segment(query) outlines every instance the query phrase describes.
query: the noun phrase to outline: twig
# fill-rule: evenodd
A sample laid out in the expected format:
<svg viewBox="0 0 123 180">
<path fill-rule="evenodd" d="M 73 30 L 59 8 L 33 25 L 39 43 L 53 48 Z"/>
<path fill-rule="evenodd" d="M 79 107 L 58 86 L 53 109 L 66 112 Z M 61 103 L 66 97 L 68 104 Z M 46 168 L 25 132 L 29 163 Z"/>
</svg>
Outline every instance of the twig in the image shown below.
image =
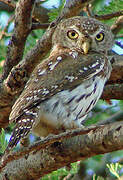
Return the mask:
<svg viewBox="0 0 123 180">
<path fill-rule="evenodd" d="M 119 11 L 117 12 L 113 12 L 109 14 L 101 15 L 96 15 L 95 13 L 94 17 L 99 20 L 109 20 L 113 18 L 118 17 L 123 15 L 123 11 Z"/>
<path fill-rule="evenodd" d="M 100 120 L 97 124 L 96 122 L 96 125 L 102 125 L 112 123 L 118 121 L 123 121 L 123 111 L 120 111 L 114 114 L 109 118 L 105 120 L 101 121 Z"/>
<path fill-rule="evenodd" d="M 0 36 L 0 41 L 4 36 L 8 36 L 7 34 L 9 33 L 6 33 L 7 29 L 9 25 L 13 20 L 14 19 L 14 15 L 10 16 L 9 20 L 8 21 L 6 25 L 2 31 Z M 10 35 L 9 36 L 10 36 Z"/>
<path fill-rule="evenodd" d="M 121 29 L 123 29 L 123 16 L 121 16 L 116 20 L 115 25 L 114 23 L 111 27 L 112 32 L 115 34 L 118 34 L 116 33 L 120 32 Z"/>
<path fill-rule="evenodd" d="M 65 5 L 61 12 L 61 13 L 53 23 L 50 24 L 53 25 L 51 24 L 56 24 L 60 21 L 62 20 L 60 19 L 67 18 L 68 18 L 78 15 L 85 6 L 88 6 L 86 5 L 90 3 L 94 1 L 92 0 L 83 0 L 85 1 L 79 0 L 69 0 L 71 1 L 66 1 Z"/>
<path fill-rule="evenodd" d="M 47 29 L 50 24 L 48 23 L 41 24 L 39 23 L 33 23 L 32 26 L 31 30 L 42 29 Z"/>
<path fill-rule="evenodd" d="M 92 5 L 90 4 L 88 4 L 85 9 L 85 10 L 88 15 L 89 16 L 90 16 L 99 20 L 108 20 L 113 18 L 118 17 L 123 15 L 123 10 L 115 12 L 109 13 L 110 14 L 100 15 L 94 14 L 92 10 Z"/>
<path fill-rule="evenodd" d="M 8 5 L 9 7 L 14 8 L 16 7 L 16 3 L 15 5 L 14 1 L 10 0 L 0 0 L 0 2 L 2 2 Z"/>
<path fill-rule="evenodd" d="M 116 38 L 123 38 L 123 34 L 118 34 L 120 35 L 116 35 Z"/>
</svg>

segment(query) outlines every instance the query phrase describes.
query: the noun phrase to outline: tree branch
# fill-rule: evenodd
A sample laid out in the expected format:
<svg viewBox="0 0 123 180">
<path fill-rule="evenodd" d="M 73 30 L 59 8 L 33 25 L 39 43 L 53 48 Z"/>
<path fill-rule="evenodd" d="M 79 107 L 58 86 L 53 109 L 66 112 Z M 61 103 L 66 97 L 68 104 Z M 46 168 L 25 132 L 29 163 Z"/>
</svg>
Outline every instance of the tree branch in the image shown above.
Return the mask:
<svg viewBox="0 0 123 180">
<path fill-rule="evenodd" d="M 92 10 L 92 5 L 90 4 L 88 4 L 85 9 L 86 13 L 87 11 L 88 16 L 90 16 L 99 20 L 107 20 L 111 19 L 115 17 L 118 17 L 123 15 L 123 10 L 115 12 L 109 13 L 111 14 L 100 15 L 94 14 Z"/>
<path fill-rule="evenodd" d="M 53 22 L 53 24 L 55 23 L 57 24 L 60 20 L 64 18 L 68 18 L 78 15 L 85 6 L 87 6 L 87 4 L 91 3 L 95 0 L 70 0 L 66 1 L 66 3 L 60 14 L 57 19 Z"/>
<path fill-rule="evenodd" d="M 31 30 L 42 29 L 47 29 L 50 24 L 48 23 L 41 24 L 39 23 L 33 23 L 32 26 Z"/>
<path fill-rule="evenodd" d="M 120 32 L 121 29 L 123 29 L 123 16 L 121 16 L 116 20 L 115 25 L 114 23 L 111 27 L 112 32 L 115 34 L 118 34 L 116 33 Z"/>
<path fill-rule="evenodd" d="M 15 9 L 16 5 L 14 1 L 12 0 L 11 1 L 5 0 L 0 0 L 0 2 L 2 2 L 4 4 L 9 6 L 9 9 L 10 7 L 13 11 Z"/>
<path fill-rule="evenodd" d="M 121 121 L 123 121 L 123 111 L 120 111 L 116 113 L 112 115 L 112 116 L 105 120 L 100 121 L 95 124 L 99 125 L 102 125 L 112 123 L 118 121 L 116 122 Z"/>
<path fill-rule="evenodd" d="M 18 160 L 13 160 L 6 165 L 6 166 L 1 173 L 2 177 L 8 177 L 14 180 L 26 180 L 37 179 L 47 174 L 72 162 L 74 162 L 78 160 L 83 160 L 94 155 L 107 153 L 109 152 L 123 149 L 123 124 L 122 122 L 120 123 L 115 123 L 103 126 L 100 126 L 95 130 L 90 131 L 88 134 L 74 137 L 63 141 L 54 143 L 46 148 L 42 150 L 28 154 L 28 156 L 23 157 Z M 13 170 L 14 167 L 14 172 Z"/>
<path fill-rule="evenodd" d="M 49 10 L 48 10 L 43 7 L 37 2 L 36 1 L 35 6 L 33 11 L 33 15 L 32 16 L 35 21 L 39 21 L 41 23 L 47 23 L 49 18 L 48 15 Z M 5 10 L 9 12 L 11 12 L 15 10 L 16 6 L 16 5 L 15 1 L 10 0 L 12 1 L 4 0 L 0 0 L 0 10 Z"/>
<path fill-rule="evenodd" d="M 107 100 L 112 99 L 123 100 L 123 82 L 122 84 L 118 84 L 108 85 L 105 86 L 104 91 L 101 97 L 103 99 Z"/>
<path fill-rule="evenodd" d="M 12 36 L 8 46 L 7 57 L 4 65 L 2 77 L 2 80 L 4 80 L 8 75 L 13 66 L 14 66 L 22 59 L 23 53 L 24 48 L 26 39 L 29 33 L 31 28 L 31 24 L 32 20 L 31 15 L 33 7 L 34 1 L 30 0 L 21 0 L 16 4 L 15 17 L 15 23 L 14 32 Z"/>
</svg>

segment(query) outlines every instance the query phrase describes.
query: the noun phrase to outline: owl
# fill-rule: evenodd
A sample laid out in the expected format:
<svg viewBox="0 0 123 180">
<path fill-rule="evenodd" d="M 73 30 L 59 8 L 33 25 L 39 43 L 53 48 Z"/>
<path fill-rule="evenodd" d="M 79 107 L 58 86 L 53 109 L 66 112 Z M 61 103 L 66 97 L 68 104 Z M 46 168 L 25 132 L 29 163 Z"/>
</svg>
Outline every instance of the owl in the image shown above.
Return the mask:
<svg viewBox="0 0 123 180">
<path fill-rule="evenodd" d="M 40 137 L 45 137 L 51 134 L 58 134 L 67 130 L 74 129 L 82 126 L 82 122 L 91 110 L 96 104 L 102 93 L 105 83 L 110 76 L 111 70 L 111 66 L 110 61 L 107 55 L 107 51 L 110 50 L 114 42 L 114 38 L 110 28 L 93 18 L 78 16 L 62 20 L 57 26 L 52 37 L 52 48 L 48 58 L 44 59 L 34 70 L 22 93 L 13 106 L 9 118 L 10 122 L 15 122 L 15 126 L 6 151 L 10 151 L 21 139 L 25 137 L 31 132 Z"/>
</svg>

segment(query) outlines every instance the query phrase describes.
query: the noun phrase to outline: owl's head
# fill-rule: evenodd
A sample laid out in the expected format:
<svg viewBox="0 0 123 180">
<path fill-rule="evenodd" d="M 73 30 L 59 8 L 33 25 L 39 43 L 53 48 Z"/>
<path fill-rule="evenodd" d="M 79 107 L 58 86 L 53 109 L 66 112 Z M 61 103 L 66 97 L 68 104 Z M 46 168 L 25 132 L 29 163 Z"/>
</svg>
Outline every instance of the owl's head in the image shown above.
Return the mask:
<svg viewBox="0 0 123 180">
<path fill-rule="evenodd" d="M 114 42 L 114 37 L 109 27 L 106 25 L 95 19 L 88 17 L 84 17 L 78 16 L 76 17 L 75 17 L 63 20 L 59 23 L 53 35 L 52 41 L 53 45 L 55 45 L 59 44 L 60 46 L 69 48 L 76 49 L 79 51 L 84 52 L 82 53 L 87 54 L 88 50 L 91 50 L 89 49 L 99 52 L 105 52 L 111 48 Z"/>
</svg>

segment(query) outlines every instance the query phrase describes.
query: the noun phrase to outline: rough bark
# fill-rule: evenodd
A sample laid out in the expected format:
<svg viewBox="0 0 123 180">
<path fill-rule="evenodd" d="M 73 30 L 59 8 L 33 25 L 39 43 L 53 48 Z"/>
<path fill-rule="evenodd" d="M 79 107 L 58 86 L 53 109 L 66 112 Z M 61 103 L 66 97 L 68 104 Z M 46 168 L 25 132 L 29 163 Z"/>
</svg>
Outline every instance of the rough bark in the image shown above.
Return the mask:
<svg viewBox="0 0 123 180">
<path fill-rule="evenodd" d="M 35 180 L 51 172 L 68 164 L 79 160 L 83 160 L 87 158 L 91 157 L 95 155 L 102 154 L 114 151 L 123 149 L 123 124 L 122 122 L 120 123 L 113 123 L 108 125 L 102 126 L 99 127 L 95 130 L 90 131 L 89 133 L 85 135 L 81 135 L 67 139 L 61 142 L 56 142 L 45 148 L 45 149 L 30 153 L 30 154 L 17 160 L 13 160 L 6 165 L 1 174 L 3 178 L 4 177 L 14 180 L 31 180 L 35 179 Z"/>
</svg>

